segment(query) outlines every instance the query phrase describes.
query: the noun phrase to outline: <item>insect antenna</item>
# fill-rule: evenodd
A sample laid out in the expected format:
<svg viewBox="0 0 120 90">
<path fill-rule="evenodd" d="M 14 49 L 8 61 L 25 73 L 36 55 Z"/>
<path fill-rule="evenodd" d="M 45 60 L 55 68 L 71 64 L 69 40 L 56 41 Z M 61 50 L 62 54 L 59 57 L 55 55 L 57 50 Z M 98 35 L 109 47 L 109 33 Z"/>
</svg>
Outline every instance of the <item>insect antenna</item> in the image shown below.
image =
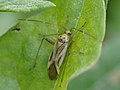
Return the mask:
<svg viewBox="0 0 120 90">
<path fill-rule="evenodd" d="M 39 20 L 27 19 L 19 19 L 17 20 L 26 21 L 31 21 L 38 22 L 51 25 L 52 26 L 58 26 L 66 30 L 69 30 L 67 28 L 59 24 L 55 24 L 48 22 Z"/>
<path fill-rule="evenodd" d="M 65 27 L 59 24 L 55 24 L 48 22 L 40 20 L 27 19 L 19 19 L 17 20 L 24 21 L 29 21 L 38 22 L 51 25 L 52 26 L 58 26 L 62 28 L 67 31 L 68 29 Z M 75 28 L 71 28 L 71 30 L 75 30 L 83 33 L 90 36 L 95 39 L 97 39 L 95 37 L 86 32 L 81 30 L 86 24 L 86 22 L 84 22 L 84 23 L 81 27 L 80 29 Z"/>
<path fill-rule="evenodd" d="M 71 28 L 71 30 L 75 30 L 79 32 L 83 33 L 95 39 L 97 39 L 97 38 L 90 34 L 82 30 L 82 28 L 84 28 L 86 24 L 86 22 L 84 22 L 84 23 L 81 27 L 80 29 L 75 28 Z M 76 31 L 75 33 L 77 33 Z M 74 33 L 74 35 L 75 35 L 75 34 Z"/>
</svg>

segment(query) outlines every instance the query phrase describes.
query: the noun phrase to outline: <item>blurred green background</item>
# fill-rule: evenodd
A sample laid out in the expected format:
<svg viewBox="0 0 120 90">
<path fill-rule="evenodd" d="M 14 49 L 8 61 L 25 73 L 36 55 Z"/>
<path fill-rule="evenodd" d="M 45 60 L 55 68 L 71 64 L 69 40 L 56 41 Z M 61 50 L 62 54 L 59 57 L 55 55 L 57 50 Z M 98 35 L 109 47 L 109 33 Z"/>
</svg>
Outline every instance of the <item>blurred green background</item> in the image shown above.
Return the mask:
<svg viewBox="0 0 120 90">
<path fill-rule="evenodd" d="M 68 90 L 120 90 L 120 54 L 119 56 L 120 48 L 120 30 L 119 32 L 120 26 L 120 9 L 119 11 L 120 5 L 120 0 L 109 0 L 108 6 L 107 9 L 107 18 L 106 35 L 103 44 L 102 50 L 102 54 L 99 60 L 95 66 L 93 68 L 86 72 L 80 75 L 69 83 L 68 88 Z M 16 14 L 16 13 L 13 15 L 4 13 L 0 13 L 0 27 L 3 32 L 0 31 L 0 33 L 5 33 L 4 29 L 5 30 L 7 30 L 11 24 L 14 25 L 16 24 L 16 21 L 15 16 L 16 18 L 21 17 Z M 4 24 L 8 25 L 9 26 L 4 26 Z M 12 16 L 13 18 L 9 18 L 9 15 L 10 17 Z M 5 21 L 4 18 L 5 18 L 7 19 Z M 8 18 L 6 18 L 6 16 L 7 15 Z M 26 17 L 25 15 L 24 17 Z M 14 18 L 14 20 L 12 19 Z"/>
<path fill-rule="evenodd" d="M 102 54 L 99 60 L 95 66 L 93 68 L 79 76 L 70 82 L 68 86 L 68 90 L 120 90 L 120 29 L 119 31 L 120 27 L 120 0 L 109 0 L 107 10 L 107 18 L 106 35 L 103 44 L 102 50 Z"/>
</svg>

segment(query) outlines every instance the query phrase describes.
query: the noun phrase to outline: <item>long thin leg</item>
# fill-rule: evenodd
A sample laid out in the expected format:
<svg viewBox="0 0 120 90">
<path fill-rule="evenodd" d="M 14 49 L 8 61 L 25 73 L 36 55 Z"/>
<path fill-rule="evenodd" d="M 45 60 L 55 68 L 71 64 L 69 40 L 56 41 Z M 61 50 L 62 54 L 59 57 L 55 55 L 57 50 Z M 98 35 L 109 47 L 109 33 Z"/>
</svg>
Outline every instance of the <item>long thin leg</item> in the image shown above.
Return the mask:
<svg viewBox="0 0 120 90">
<path fill-rule="evenodd" d="M 55 34 L 51 34 L 49 35 L 42 35 L 43 37 L 41 42 L 38 48 L 38 50 L 35 58 L 34 63 L 31 69 L 30 70 L 35 68 L 36 66 L 36 64 L 39 52 L 43 42 L 45 40 L 51 44 L 54 45 L 54 42 L 48 38 L 46 38 L 46 37 L 54 35 L 57 35 Z"/>
<path fill-rule="evenodd" d="M 36 67 L 36 63 L 39 52 L 43 42 L 45 38 L 42 38 L 42 40 L 39 46 L 35 59 L 32 69 Z"/>
<path fill-rule="evenodd" d="M 44 37 L 52 36 L 56 36 L 61 35 L 57 33 L 53 34 L 49 34 L 43 35 L 39 33 L 39 35 L 43 36 Z"/>
<path fill-rule="evenodd" d="M 61 24 L 65 26 L 69 21 L 69 16 L 67 15 L 65 20 L 60 23 L 63 23 Z"/>
</svg>

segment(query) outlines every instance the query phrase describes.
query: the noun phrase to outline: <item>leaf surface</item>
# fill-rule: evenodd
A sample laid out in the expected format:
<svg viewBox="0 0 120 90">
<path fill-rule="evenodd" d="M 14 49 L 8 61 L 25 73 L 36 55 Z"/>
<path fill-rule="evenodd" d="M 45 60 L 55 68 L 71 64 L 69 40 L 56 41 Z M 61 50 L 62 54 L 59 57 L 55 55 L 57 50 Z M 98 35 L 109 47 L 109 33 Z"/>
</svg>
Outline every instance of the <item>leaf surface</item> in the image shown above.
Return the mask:
<svg viewBox="0 0 120 90">
<path fill-rule="evenodd" d="M 11 29 L 8 33 L 1 37 L 0 42 L 0 48 L 1 52 L 0 59 L 1 57 L 0 64 L 1 69 L 0 71 L 2 75 L 11 78 L 15 80 L 17 80 L 16 86 L 19 85 L 20 90 L 27 90 L 25 89 L 32 90 L 65 90 L 70 79 L 85 71 L 95 64 L 100 54 L 102 42 L 103 40 L 105 29 L 105 11 L 104 0 L 63 0 L 52 0 L 54 4 L 58 7 L 48 9 L 40 14 L 32 17 L 27 20 L 31 20 L 29 19 L 37 20 L 41 20 L 42 22 L 43 23 L 32 21 L 22 21 L 17 25 Z M 37 58 L 37 63 L 35 68 L 30 71 L 29 69 L 32 67 L 36 56 L 37 51 L 43 37 L 39 34 L 47 35 L 45 34 L 62 33 L 66 30 L 63 28 L 63 26 L 69 30 L 73 33 L 73 37 L 72 39 L 73 41 L 67 51 L 65 59 L 60 69 L 60 74 L 58 75 L 58 79 L 55 81 L 50 80 L 48 76 L 47 66 L 48 60 L 49 55 L 53 47 L 54 46 L 45 41 L 42 44 L 39 54 Z M 84 31 L 84 33 L 82 32 L 77 32 L 76 34 L 76 30 L 71 30 L 71 28 L 75 28 Z M 51 39 L 55 41 L 57 37 L 53 36 L 47 38 Z M 15 30 L 16 27 L 21 29 L 20 30 L 20 31 Z M 86 21 L 86 23 L 82 29 L 81 26 L 85 23 Z M 48 22 L 52 24 L 46 24 L 43 22 Z"/>
<path fill-rule="evenodd" d="M 0 2 L 0 11 L 9 12 L 28 12 L 42 9 L 50 7 L 54 7 L 56 5 L 52 3 L 53 2 L 42 0 L 3 0 L 1 1 Z"/>
</svg>

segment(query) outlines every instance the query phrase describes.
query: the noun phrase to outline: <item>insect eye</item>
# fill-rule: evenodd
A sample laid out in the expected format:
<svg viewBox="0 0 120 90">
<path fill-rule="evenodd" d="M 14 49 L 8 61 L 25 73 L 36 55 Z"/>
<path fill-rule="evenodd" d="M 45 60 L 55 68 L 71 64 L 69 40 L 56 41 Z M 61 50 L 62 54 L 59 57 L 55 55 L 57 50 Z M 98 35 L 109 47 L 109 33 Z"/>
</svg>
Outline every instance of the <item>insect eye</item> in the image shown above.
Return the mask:
<svg viewBox="0 0 120 90">
<path fill-rule="evenodd" d="M 68 31 L 68 35 L 71 35 L 70 31 L 69 33 Z"/>
<path fill-rule="evenodd" d="M 65 39 L 65 37 L 62 38 Z"/>
</svg>

